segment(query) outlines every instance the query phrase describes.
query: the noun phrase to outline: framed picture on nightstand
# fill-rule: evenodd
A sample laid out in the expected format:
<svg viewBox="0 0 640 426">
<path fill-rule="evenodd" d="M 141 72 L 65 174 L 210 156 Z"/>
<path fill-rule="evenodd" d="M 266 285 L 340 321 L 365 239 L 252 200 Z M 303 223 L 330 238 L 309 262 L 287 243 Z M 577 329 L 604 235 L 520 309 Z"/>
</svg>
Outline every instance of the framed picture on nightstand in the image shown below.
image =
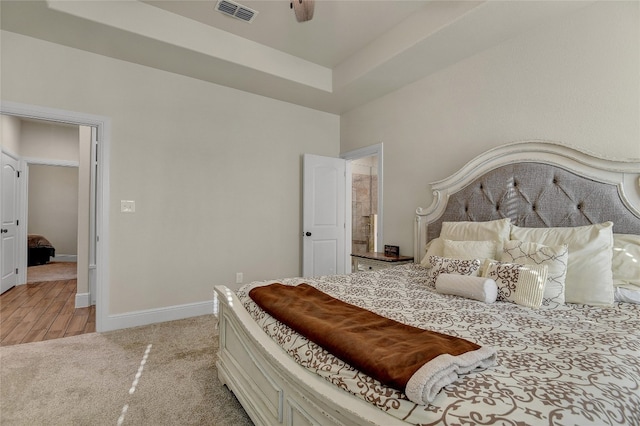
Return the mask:
<svg viewBox="0 0 640 426">
<path fill-rule="evenodd" d="M 399 256 L 399 246 L 387 245 L 385 245 L 384 248 L 384 252 L 385 256 Z"/>
</svg>

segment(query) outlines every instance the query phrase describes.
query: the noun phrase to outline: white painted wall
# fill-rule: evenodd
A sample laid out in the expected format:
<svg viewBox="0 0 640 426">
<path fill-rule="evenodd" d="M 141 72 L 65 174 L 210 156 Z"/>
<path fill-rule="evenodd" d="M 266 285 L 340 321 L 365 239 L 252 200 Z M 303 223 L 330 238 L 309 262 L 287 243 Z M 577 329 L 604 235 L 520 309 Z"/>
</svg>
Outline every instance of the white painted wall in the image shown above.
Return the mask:
<svg viewBox="0 0 640 426">
<path fill-rule="evenodd" d="M 3 100 L 111 117 L 110 220 L 109 315 L 120 314 L 212 300 L 214 284 L 226 284 L 235 289 L 235 272 L 244 272 L 244 281 L 300 275 L 301 154 L 306 153 L 333 156 L 339 155 L 339 117 L 197 80 L 73 49 L 3 31 L 1 80 Z M 120 213 L 120 200 L 136 200 L 135 214 Z"/>
<path fill-rule="evenodd" d="M 78 126 L 43 121 L 23 120 L 21 125 L 20 142 L 20 155 L 24 158 L 70 162 L 79 162 Z"/>
<path fill-rule="evenodd" d="M 385 244 L 398 244 L 404 254 L 412 253 L 413 221 L 416 207 L 430 205 L 432 197 L 428 183 L 450 175 L 478 154 L 492 147 L 519 140 L 540 139 L 559 141 L 604 156 L 619 158 L 640 158 L 640 2 L 604 2 L 586 7 L 571 15 L 563 17 L 455 64 L 386 96 L 342 115 L 341 120 L 341 151 L 346 152 L 382 141 L 384 145 L 384 216 Z"/>
<path fill-rule="evenodd" d="M 0 147 L 5 151 L 15 156 L 20 156 L 20 144 L 21 120 L 15 117 L 3 115 L 0 115 Z"/>
</svg>

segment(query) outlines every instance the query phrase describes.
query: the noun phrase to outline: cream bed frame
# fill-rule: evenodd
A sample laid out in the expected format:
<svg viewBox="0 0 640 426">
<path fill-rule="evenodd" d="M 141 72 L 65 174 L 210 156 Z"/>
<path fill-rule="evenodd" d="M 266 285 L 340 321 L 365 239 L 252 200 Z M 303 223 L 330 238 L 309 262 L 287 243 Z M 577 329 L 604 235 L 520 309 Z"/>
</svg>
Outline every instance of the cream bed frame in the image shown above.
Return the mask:
<svg viewBox="0 0 640 426">
<path fill-rule="evenodd" d="M 300 366 L 291 358 L 254 322 L 233 291 L 224 286 L 216 286 L 215 291 L 218 302 L 219 348 L 217 364 L 219 380 L 236 395 L 255 425 L 382 425 L 389 426 L 406 424 L 368 403 L 338 388 L 319 376 Z M 438 235 L 442 220 L 488 220 L 505 216 L 496 205 L 500 202 L 488 195 L 488 203 L 479 202 L 480 216 L 470 216 L 465 207 L 446 208 L 453 195 L 477 186 L 484 195 L 483 177 L 496 169 L 524 163 L 548 165 L 578 177 L 584 185 L 603 185 L 603 194 L 614 199 L 605 202 L 616 204 L 614 212 L 606 214 L 622 215 L 623 221 L 615 220 L 614 232 L 640 234 L 640 161 L 617 161 L 595 157 L 584 152 L 556 143 L 534 141 L 509 144 L 487 151 L 468 163 L 459 171 L 450 177 L 432 184 L 434 199 L 429 209 L 418 208 L 415 221 L 414 255 L 418 263 L 428 241 Z M 575 215 L 564 213 L 550 225 L 545 223 L 545 214 L 530 214 L 532 199 L 527 199 L 522 203 L 529 213 L 525 214 L 514 213 L 515 221 L 526 226 L 536 226 L 532 221 L 541 221 L 537 226 L 574 226 L 595 221 L 613 220 L 590 212 L 596 211 L 598 199 L 590 200 L 587 206 L 580 205 Z M 552 205 L 551 210 L 556 213 L 557 205 Z M 507 190 L 513 187 L 512 181 Z M 568 205 L 576 200 L 569 200 Z"/>
</svg>

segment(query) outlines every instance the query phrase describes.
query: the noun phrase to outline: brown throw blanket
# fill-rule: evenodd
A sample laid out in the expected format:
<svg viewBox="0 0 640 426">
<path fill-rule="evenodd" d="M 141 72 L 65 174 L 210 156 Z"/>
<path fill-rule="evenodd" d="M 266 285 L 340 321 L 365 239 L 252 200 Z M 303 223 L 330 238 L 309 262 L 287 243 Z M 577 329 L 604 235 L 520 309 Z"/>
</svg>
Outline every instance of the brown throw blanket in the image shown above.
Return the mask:
<svg viewBox="0 0 640 426">
<path fill-rule="evenodd" d="M 403 391 L 409 399 L 418 404 L 431 403 L 441 388 L 456 380 L 459 374 L 466 373 L 476 368 L 487 368 L 495 363 L 495 351 L 490 348 L 485 348 L 464 339 L 406 325 L 378 315 L 365 309 L 340 301 L 306 284 L 290 286 L 277 283 L 251 289 L 249 295 L 264 311 L 357 369 L 387 385 Z"/>
</svg>

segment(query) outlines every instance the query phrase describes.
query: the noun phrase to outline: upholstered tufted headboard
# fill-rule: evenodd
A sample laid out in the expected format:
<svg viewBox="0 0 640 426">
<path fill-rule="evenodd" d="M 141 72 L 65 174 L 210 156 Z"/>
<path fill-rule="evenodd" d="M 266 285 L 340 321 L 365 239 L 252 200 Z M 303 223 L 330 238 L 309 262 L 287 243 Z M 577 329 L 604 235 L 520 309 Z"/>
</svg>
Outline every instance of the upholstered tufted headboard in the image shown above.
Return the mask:
<svg viewBox="0 0 640 426">
<path fill-rule="evenodd" d="M 485 221 L 506 218 L 510 218 L 513 224 L 525 227 L 570 227 L 612 221 L 615 233 L 640 234 L 640 161 L 617 161 L 599 158 L 557 143 L 534 141 L 510 144 L 490 150 L 471 161 L 455 174 L 446 179 L 432 183 L 434 201 L 428 209 L 418 209 L 416 219 L 416 241 L 413 253 L 417 262 L 423 256 L 425 243 L 439 236 L 443 221 Z"/>
</svg>

